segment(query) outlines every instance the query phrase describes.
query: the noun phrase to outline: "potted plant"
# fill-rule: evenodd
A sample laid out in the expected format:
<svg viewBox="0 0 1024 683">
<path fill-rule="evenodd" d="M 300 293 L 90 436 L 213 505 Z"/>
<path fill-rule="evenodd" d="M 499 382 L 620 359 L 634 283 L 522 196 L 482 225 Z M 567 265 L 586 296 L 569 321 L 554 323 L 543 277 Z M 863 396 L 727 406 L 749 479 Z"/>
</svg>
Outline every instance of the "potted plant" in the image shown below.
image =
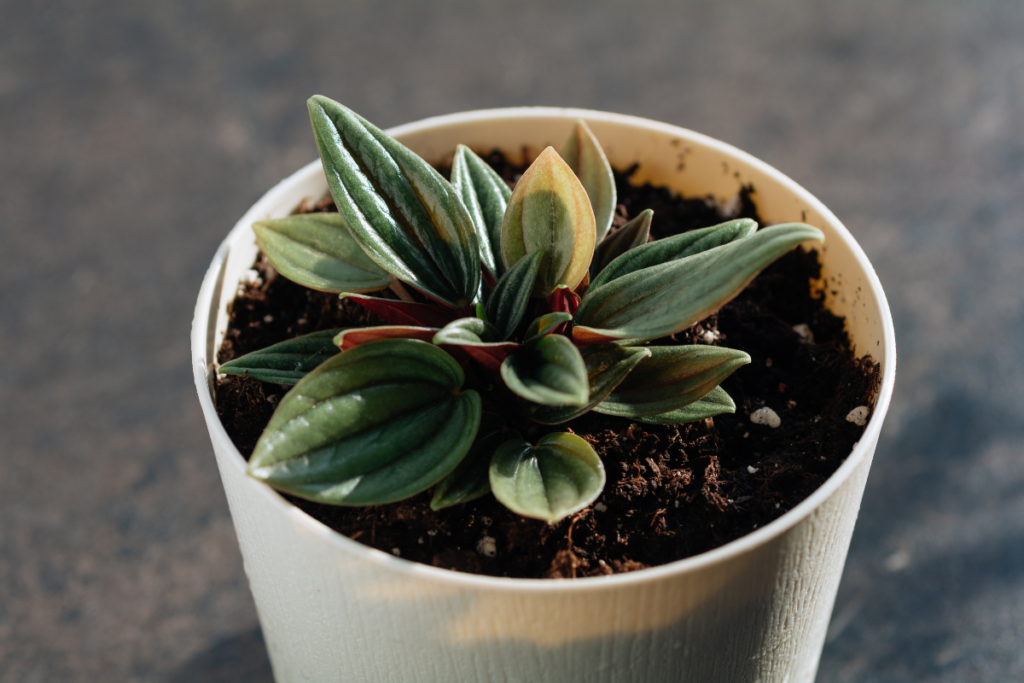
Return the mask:
<svg viewBox="0 0 1024 683">
<path fill-rule="evenodd" d="M 841 275 L 845 289 L 828 302 L 847 319 L 853 342 L 883 364 L 883 380 L 869 425 L 852 454 L 826 484 L 793 510 L 760 530 L 706 554 L 633 574 L 568 583 L 474 577 L 408 563 L 358 544 L 325 528 L 245 473 L 246 465 L 216 418 L 210 393 L 213 354 L 226 323 L 224 311 L 256 253 L 251 224 L 290 215 L 303 200 L 323 196 L 327 184 L 318 162 L 283 182 L 251 209 L 221 247 L 201 291 L 193 333 L 196 378 L 276 676 L 281 680 L 812 680 L 870 460 L 891 390 L 894 364 L 891 324 L 881 289 L 863 254 L 835 218 L 805 191 L 762 163 L 715 141 L 663 124 L 591 112 L 527 109 L 450 116 L 397 129 L 391 134 L 426 159 L 438 160 L 461 144 L 478 149 L 540 147 L 585 118 L 616 167 L 638 162 L 650 179 L 688 193 L 730 196 L 741 182 L 756 185 L 761 213 L 769 220 L 811 222 L 827 235 L 821 258 L 827 274 Z M 738 248 L 727 276 L 688 312 L 656 306 L 622 315 L 620 309 L 678 281 L 677 275 L 652 284 L 649 270 L 629 281 L 628 275 L 666 260 L 664 256 L 612 278 L 588 259 L 609 221 L 598 202 L 600 174 L 588 194 L 553 150 L 542 153 L 509 198 L 501 242 L 501 260 L 465 236 L 474 234 L 463 204 L 473 207 L 474 173 L 483 170 L 464 146 L 452 172 L 461 202 L 405 152 L 365 125 L 365 146 L 383 145 L 414 187 L 377 187 L 388 203 L 419 200 L 437 229 L 436 245 L 423 233 L 414 242 L 439 265 L 434 274 L 416 268 L 414 251 L 370 218 L 364 235 L 355 227 L 372 207 L 358 196 L 346 205 L 345 168 L 366 168 L 378 159 L 342 159 L 353 143 L 330 147 L 339 125 L 359 118 L 325 100 L 313 100 L 314 127 L 344 222 L 370 257 L 359 273 L 335 271 L 352 288 L 378 289 L 396 277 L 455 314 L 441 324 L 397 325 L 374 336 L 339 334 L 338 345 L 349 349 L 301 381 L 331 384 L 352 363 L 412 368 L 416 381 L 440 367 L 448 383 L 434 399 L 423 399 L 424 420 L 438 426 L 402 441 L 414 456 L 435 448 L 434 460 L 402 491 L 393 470 L 375 480 L 372 468 L 332 482 L 307 476 L 324 444 L 281 428 L 302 411 L 303 389 L 285 399 L 255 453 L 250 470 L 293 494 L 343 502 L 384 502 L 435 483 L 450 473 L 475 441 L 487 441 L 478 398 L 439 344 L 493 367 L 513 394 L 530 402 L 534 417 L 593 408 L 653 352 L 641 343 L 606 343 L 660 337 L 693 323 L 779 254 L 772 252 L 745 266 Z M 506 430 L 485 446 L 495 453 L 487 480 L 501 501 L 518 512 L 554 521 L 594 501 L 604 480 L 600 464 L 579 437 L 548 435 L 534 446 Z M 750 234 L 749 226 L 733 224 L 713 246 L 782 239 L 781 251 L 821 234 L 810 226 L 780 226 Z M 278 268 L 294 278 L 313 277 L 297 260 L 288 274 L 288 223 L 257 226 L 265 253 L 276 253 Z M 574 485 L 560 492 L 546 485 L 540 466 L 524 488 L 515 475 L 522 465 L 548 457 L 560 462 Z M 576 315 L 572 336 L 586 353 L 600 347 L 618 355 L 591 366 L 567 336 L 550 333 Z M 570 236 L 553 240 L 528 233 L 538 221 L 521 216 L 560 202 L 541 232 Z M 709 384 L 744 361 L 742 354 L 720 352 Z M 595 392 L 595 367 L 624 369 L 607 391 Z M 440 506 L 481 489 L 441 485 L 435 498 Z M 685 407 L 662 404 L 656 412 L 622 399 L 612 402 L 645 418 Z M 553 310 L 527 323 L 530 294 Z M 383 403 L 417 399 L 408 387 Z M 576 131 L 583 147 L 592 139 L 583 126 Z M 681 143 L 688 152 L 685 169 L 677 162 Z M 356 411 L 349 422 L 363 424 L 368 417 Z M 645 395 L 642 381 L 632 395 Z"/>
</svg>

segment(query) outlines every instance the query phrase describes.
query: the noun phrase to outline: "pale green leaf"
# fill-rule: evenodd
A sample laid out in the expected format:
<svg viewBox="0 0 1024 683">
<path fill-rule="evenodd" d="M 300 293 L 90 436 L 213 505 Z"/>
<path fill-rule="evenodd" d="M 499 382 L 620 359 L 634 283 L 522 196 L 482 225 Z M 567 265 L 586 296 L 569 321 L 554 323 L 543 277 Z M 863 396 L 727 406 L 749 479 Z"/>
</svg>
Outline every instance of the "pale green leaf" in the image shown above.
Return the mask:
<svg viewBox="0 0 1024 683">
<path fill-rule="evenodd" d="M 735 413 L 735 404 L 731 397 L 719 386 L 714 389 L 706 396 L 680 409 L 659 414 L 632 418 L 639 422 L 657 424 L 677 424 L 691 422 L 713 417 L 722 414 L 730 414 Z"/>
<path fill-rule="evenodd" d="M 566 141 L 560 151 L 562 157 L 578 178 L 588 195 L 595 217 L 595 242 L 599 243 L 611 227 L 617 202 L 615 181 L 611 167 L 597 139 L 583 120 L 578 120 L 571 135 Z"/>
</svg>

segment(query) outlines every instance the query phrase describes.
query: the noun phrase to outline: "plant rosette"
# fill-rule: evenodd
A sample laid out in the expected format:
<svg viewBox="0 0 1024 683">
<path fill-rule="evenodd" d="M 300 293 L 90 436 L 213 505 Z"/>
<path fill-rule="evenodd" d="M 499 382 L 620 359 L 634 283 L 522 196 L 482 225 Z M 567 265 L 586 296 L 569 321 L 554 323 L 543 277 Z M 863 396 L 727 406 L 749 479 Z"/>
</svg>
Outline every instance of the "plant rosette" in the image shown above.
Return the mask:
<svg viewBox="0 0 1024 683">
<path fill-rule="evenodd" d="M 310 108 L 321 157 L 275 187 L 249 210 L 218 250 L 200 292 L 191 335 L 197 387 L 277 680 L 414 681 L 813 681 L 868 471 L 894 383 L 895 347 L 891 317 L 878 279 L 859 246 L 832 213 L 794 181 L 737 149 L 687 130 L 638 118 L 578 110 L 527 108 L 473 112 L 434 118 L 386 131 L 405 148 L 326 98 L 313 98 Z M 821 273 L 832 283 L 825 306 L 844 319 L 855 351 L 881 364 L 881 380 L 864 434 L 840 468 L 801 504 L 760 529 L 707 553 L 633 573 L 563 582 L 473 576 L 408 562 L 340 535 L 293 506 L 272 488 L 332 504 L 375 504 L 403 498 L 436 484 L 435 505 L 443 506 L 489 492 L 517 514 L 555 521 L 595 501 L 605 481 L 601 463 L 587 443 L 572 434 L 553 432 L 531 444 L 501 422 L 484 390 L 501 381 L 520 412 L 550 425 L 589 409 L 651 421 L 692 419 L 700 409 L 731 410 L 731 399 L 707 392 L 746 359 L 740 351 L 709 365 L 728 369 L 666 393 L 662 367 L 689 361 L 686 346 L 650 352 L 643 342 L 689 326 L 733 296 L 756 272 L 801 241 L 820 238 Z M 215 354 L 228 327 L 227 308 L 259 251 L 257 240 L 282 274 L 304 285 L 395 308 L 392 327 L 345 331 L 326 344 L 327 332 L 244 361 L 272 381 L 297 385 L 282 401 L 248 465 L 222 427 L 214 406 Z M 767 229 L 737 221 L 713 231 L 712 242 L 690 251 L 631 237 L 644 231 L 643 218 L 605 238 L 616 198 L 601 165 L 640 167 L 633 180 L 724 201 L 753 184 Z M 470 149 L 520 152 L 524 147 L 540 154 L 512 193 L 493 182 Z M 331 190 L 340 208 L 334 217 L 287 216 Z M 448 159 L 457 150 L 451 186 L 421 163 Z M 406 302 L 376 303 L 372 293 L 388 285 Z M 531 321 L 525 310 L 540 300 L 553 312 Z M 609 367 L 623 370 L 605 392 L 600 379 Z M 491 380 L 473 384 L 462 370 L 471 365 Z M 392 183 L 384 160 L 409 182 Z M 462 466 L 484 456 L 490 468 Z M 414 303 L 403 284 L 423 295 Z"/>
</svg>

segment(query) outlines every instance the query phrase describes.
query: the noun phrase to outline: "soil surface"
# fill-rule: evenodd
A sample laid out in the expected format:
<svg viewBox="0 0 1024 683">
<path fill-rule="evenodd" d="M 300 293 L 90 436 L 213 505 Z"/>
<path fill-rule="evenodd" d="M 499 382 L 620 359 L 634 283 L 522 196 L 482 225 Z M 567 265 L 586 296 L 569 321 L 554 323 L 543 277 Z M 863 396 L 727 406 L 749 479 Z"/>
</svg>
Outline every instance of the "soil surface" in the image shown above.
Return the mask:
<svg viewBox="0 0 1024 683">
<path fill-rule="evenodd" d="M 606 489 L 595 504 L 554 525 L 517 516 L 490 496 L 437 512 L 429 508 L 430 491 L 396 504 L 358 508 L 333 507 L 286 496 L 297 506 L 333 529 L 365 544 L 416 562 L 472 573 L 525 578 L 569 578 L 626 572 L 667 563 L 716 548 L 776 519 L 809 496 L 840 466 L 865 429 L 845 420 L 855 406 L 871 406 L 880 377 L 878 365 L 869 358 L 854 358 L 842 319 L 828 312 L 814 282 L 821 275 L 817 253 L 800 248 L 786 255 L 759 275 L 742 294 L 706 320 L 665 343 L 713 343 L 747 351 L 753 362 L 739 369 L 721 385 L 737 403 L 737 413 L 695 423 L 670 426 L 648 425 L 592 412 L 556 428 L 540 428 L 533 436 L 556 429 L 572 431 L 590 442 L 604 462 L 607 475 Z M 220 363 L 286 339 L 325 328 L 382 324 L 381 319 L 334 294 L 312 291 L 284 279 L 261 257 L 253 267 L 259 276 L 245 286 L 232 306 L 230 327 L 217 357 Z M 660 238 L 742 216 L 758 220 L 755 188 L 747 187 L 723 207 L 710 198 L 682 198 L 666 189 L 628 183 L 634 167 L 616 175 L 620 204 L 614 221 L 617 228 L 647 207 L 655 211 L 651 237 Z M 231 439 L 247 459 L 287 387 L 262 383 L 248 377 L 225 376 L 217 381 L 217 410 Z M 494 153 L 485 157 L 512 185 L 524 169 Z M 751 423 L 750 413 L 767 405 L 783 421 L 778 429 Z M 330 199 L 299 211 L 334 210 Z M 804 325 L 813 333 L 813 341 L 806 340 L 794 327 Z"/>
</svg>

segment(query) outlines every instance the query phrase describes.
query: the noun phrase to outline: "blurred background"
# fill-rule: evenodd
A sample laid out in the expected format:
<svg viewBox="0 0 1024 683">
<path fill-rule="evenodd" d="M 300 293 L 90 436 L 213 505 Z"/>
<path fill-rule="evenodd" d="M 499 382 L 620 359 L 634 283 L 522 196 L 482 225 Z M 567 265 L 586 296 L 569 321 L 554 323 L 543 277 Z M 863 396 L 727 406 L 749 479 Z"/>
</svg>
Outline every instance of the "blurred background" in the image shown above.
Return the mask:
<svg viewBox="0 0 1024 683">
<path fill-rule="evenodd" d="M 862 0 L 743 2 L 464 1 L 406 2 L 129 2 L 0 0 L 0 681 L 270 681 L 269 665 L 192 380 L 188 336 L 197 288 L 218 244 L 242 213 L 274 183 L 316 157 L 304 100 L 316 92 L 338 99 L 383 127 L 453 111 L 514 105 L 566 105 L 639 115 L 694 129 L 738 146 L 782 170 L 825 201 L 863 245 L 888 292 L 900 355 L 895 398 L 879 445 L 821 665 L 819 681 L 1024 681 L 1024 302 L 1024 4 L 1018 1 Z"/>
</svg>

